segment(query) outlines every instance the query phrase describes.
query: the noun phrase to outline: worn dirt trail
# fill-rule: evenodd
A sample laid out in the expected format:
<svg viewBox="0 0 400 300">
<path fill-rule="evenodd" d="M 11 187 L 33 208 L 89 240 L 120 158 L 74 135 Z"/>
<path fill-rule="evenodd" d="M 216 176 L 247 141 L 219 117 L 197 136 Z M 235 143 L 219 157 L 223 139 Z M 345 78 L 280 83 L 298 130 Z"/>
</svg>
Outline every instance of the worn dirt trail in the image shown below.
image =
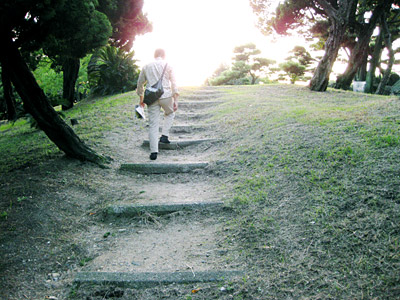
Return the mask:
<svg viewBox="0 0 400 300">
<path fill-rule="evenodd" d="M 200 89 L 181 99 L 179 108 L 170 137 L 171 143 L 177 145 L 173 150 L 161 149 L 156 162 L 148 159 L 147 130 L 143 130 L 140 138 L 125 134 L 124 142 L 119 141 L 120 135 L 110 136 L 110 143 L 115 146 L 116 160 L 120 165 L 116 166 L 118 174 L 126 178 L 124 186 L 126 190 L 111 204 L 104 208 L 104 228 L 110 231 L 104 235 L 116 233 L 108 246 L 101 249 L 93 249 L 92 254 L 95 258 L 84 265 L 73 277 L 78 295 L 91 295 L 92 299 L 96 299 L 95 294 L 105 295 L 98 290 L 119 288 L 119 298 L 134 299 L 157 299 L 154 288 L 159 290 L 168 285 L 194 284 L 208 282 L 214 282 L 230 280 L 242 274 L 238 266 L 226 259 L 227 251 L 224 247 L 221 233 L 225 209 L 222 194 L 218 191 L 212 171 L 218 166 L 214 153 L 218 144 L 218 136 L 215 136 L 210 118 L 210 107 L 221 104 L 218 100 L 218 91 L 211 89 Z M 97 237 L 99 232 L 93 229 L 92 235 Z M 195 166 L 190 168 L 180 168 L 188 165 Z"/>
</svg>

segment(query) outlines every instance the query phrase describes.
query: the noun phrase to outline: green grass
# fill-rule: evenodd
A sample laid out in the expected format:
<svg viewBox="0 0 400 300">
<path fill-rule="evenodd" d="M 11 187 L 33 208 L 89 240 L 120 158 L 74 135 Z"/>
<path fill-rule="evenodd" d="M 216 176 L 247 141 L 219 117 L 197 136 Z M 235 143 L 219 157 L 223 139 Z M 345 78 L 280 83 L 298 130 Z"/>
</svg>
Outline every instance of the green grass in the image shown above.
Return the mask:
<svg viewBox="0 0 400 300">
<path fill-rule="evenodd" d="M 226 174 L 221 183 L 235 213 L 226 223 L 227 246 L 232 245 L 232 261 L 241 265 L 248 273 L 248 279 L 232 284 L 233 299 L 398 299 L 400 293 L 400 101 L 394 97 L 386 97 L 331 90 L 324 93 L 311 92 L 307 88 L 289 85 L 266 85 L 262 86 L 218 87 L 224 104 L 213 108 L 215 115 L 211 122 L 217 122 L 216 129 L 224 141 L 223 146 L 216 150 L 221 161 L 217 166 Z M 81 138 L 91 146 L 101 143 L 109 130 L 124 129 L 134 125 L 133 108 L 138 99 L 134 92 L 121 95 L 83 101 L 66 113 L 67 123 L 70 118 L 77 118 L 80 125 L 73 128 Z M 7 124 L 0 126 L 0 172 L 6 172 L 62 155 L 43 133 L 30 128 L 22 119 L 13 126 Z M 5 221 L 8 212 L 0 212 L 0 219 Z M 196 88 L 190 88 L 182 92 L 190 94 Z"/>
<path fill-rule="evenodd" d="M 99 140 L 101 140 L 106 132 L 115 128 L 127 128 L 137 121 L 134 117 L 134 106 L 138 101 L 136 94 L 132 92 L 124 94 L 94 99 L 88 99 L 78 103 L 74 108 L 64 113 L 65 115 L 65 121 L 69 124 L 71 118 L 75 118 L 79 120 L 79 125 L 73 127 L 74 130 L 83 141 L 92 147 Z M 52 143 L 42 131 L 30 128 L 30 124 L 23 118 L 14 123 L 9 122 L 0 126 L 0 172 L 6 172 L 45 161 L 64 154 Z"/>
<path fill-rule="evenodd" d="M 230 107 L 228 114 L 220 109 L 219 118 L 226 121 L 220 130 L 226 140 L 223 155 L 230 157 L 224 166 L 229 177 L 228 182 L 234 182 L 234 187 L 225 191 L 231 195 L 231 206 L 237 211 L 237 216 L 231 224 L 229 241 L 234 240 L 251 274 L 251 280 L 241 287 L 243 295 L 252 294 L 253 299 L 396 299 L 400 293 L 400 146 L 400 102 L 397 98 L 368 95 L 330 90 L 325 93 L 314 93 L 305 88 L 292 86 L 261 86 L 234 89 L 224 106 Z"/>
</svg>

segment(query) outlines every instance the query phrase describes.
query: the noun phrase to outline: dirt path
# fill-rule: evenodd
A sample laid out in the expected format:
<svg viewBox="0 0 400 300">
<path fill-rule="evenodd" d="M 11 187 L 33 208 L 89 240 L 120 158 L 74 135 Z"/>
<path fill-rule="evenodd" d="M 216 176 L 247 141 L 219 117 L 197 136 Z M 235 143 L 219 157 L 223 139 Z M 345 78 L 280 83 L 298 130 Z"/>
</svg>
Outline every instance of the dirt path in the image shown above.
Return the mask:
<svg viewBox="0 0 400 300">
<path fill-rule="evenodd" d="M 101 249 L 95 248 L 89 256 L 95 258 L 83 266 L 74 276 L 76 287 L 77 299 L 83 295 L 90 295 L 91 299 L 96 299 L 96 290 L 100 300 L 106 286 L 111 292 L 116 286 L 125 287 L 119 291 L 120 298 L 132 299 L 132 291 L 136 292 L 138 299 L 154 299 L 156 293 L 168 284 L 194 284 L 188 291 L 195 288 L 198 283 L 229 280 L 238 276 L 238 266 L 232 263 L 227 263 L 226 252 L 218 233 L 222 231 L 223 205 L 223 196 L 219 194 L 211 170 L 216 164 L 214 153 L 218 144 L 217 136 L 213 133 L 212 124 L 206 121 L 210 118 L 209 109 L 212 105 L 218 105 L 216 92 L 211 90 L 199 90 L 182 99 L 170 138 L 172 143 L 178 142 L 177 150 L 160 150 L 157 161 L 151 162 L 148 157 L 149 153 L 147 143 L 147 125 L 140 138 L 119 132 L 108 137 L 118 158 L 117 173 L 124 178 L 123 191 L 122 195 L 105 208 L 104 211 L 117 210 L 118 214 L 107 215 L 105 222 L 108 231 L 103 235 L 111 236 L 112 242 Z M 186 174 L 181 174 L 173 167 L 180 164 L 204 162 L 207 167 L 193 170 Z M 148 171 L 145 176 L 122 166 L 138 165 Z M 99 229 L 95 223 L 91 231 L 95 240 L 106 228 Z M 167 170 L 164 174 L 154 174 L 154 166 L 166 166 Z M 181 141 L 199 141 L 194 146 L 178 147 Z M 136 207 L 145 208 L 137 212 L 137 216 L 132 215 L 132 210 L 136 211 Z M 159 210 L 164 211 L 169 210 L 167 215 L 158 215 Z M 128 279 L 124 278 L 131 275 L 135 277 Z M 140 287 L 140 291 L 135 290 Z"/>
<path fill-rule="evenodd" d="M 179 111 L 171 133 L 171 140 L 179 143 L 174 150 L 161 150 L 156 162 L 150 162 L 148 146 L 142 146 L 148 138 L 147 122 L 134 122 L 128 119 L 129 128 L 115 128 L 100 140 L 96 148 L 101 152 L 114 158 L 110 169 L 101 169 L 96 166 L 68 159 L 62 155 L 58 158 L 0 175 L 0 185 L 2 192 L 1 209 L 9 214 L 0 223 L 0 299 L 14 300 L 27 299 L 184 299 L 188 296 L 203 297 L 209 283 L 211 293 L 217 293 L 214 299 L 219 299 L 219 279 L 229 280 L 238 274 L 230 271 L 240 270 L 221 233 L 227 218 L 231 212 L 223 206 L 224 196 L 218 186 L 218 155 L 220 145 L 211 117 L 212 108 L 219 104 L 221 91 L 213 88 L 184 90 Z M 124 165 L 141 165 L 146 171 L 146 164 L 153 167 L 195 164 L 201 162 L 205 164 L 187 173 L 142 174 L 120 168 Z M 204 292 L 192 295 L 191 291 L 199 288 Z M 194 145 L 188 146 L 182 142 L 200 141 Z M 125 109 L 132 110 L 133 104 Z M 84 283 L 88 278 L 91 283 Z"/>
</svg>

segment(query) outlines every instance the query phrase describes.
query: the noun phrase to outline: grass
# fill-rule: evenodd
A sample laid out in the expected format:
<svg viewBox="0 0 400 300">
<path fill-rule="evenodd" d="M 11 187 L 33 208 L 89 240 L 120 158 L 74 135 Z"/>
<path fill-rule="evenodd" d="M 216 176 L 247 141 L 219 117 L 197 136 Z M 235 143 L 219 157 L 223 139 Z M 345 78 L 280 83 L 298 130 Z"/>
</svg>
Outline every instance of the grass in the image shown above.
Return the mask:
<svg viewBox="0 0 400 300">
<path fill-rule="evenodd" d="M 126 128 L 133 125 L 133 123 L 138 121 L 134 118 L 134 105 L 138 102 L 136 94 L 132 92 L 124 94 L 93 99 L 88 99 L 78 103 L 74 108 L 64 113 L 66 122 L 69 123 L 70 119 L 75 118 L 79 120 L 79 125 L 73 128 L 80 138 L 91 147 L 108 131 L 117 128 Z M 52 143 L 42 131 L 30 128 L 30 124 L 25 119 L 21 119 L 14 123 L 9 122 L 0 126 L 0 172 L 8 172 L 15 169 L 21 168 L 56 157 L 64 154 Z"/>
<path fill-rule="evenodd" d="M 400 149 L 399 145 L 400 129 L 400 101 L 393 97 L 383 97 L 330 90 L 326 93 L 313 93 L 305 88 L 290 86 L 262 86 L 232 90 L 230 100 L 224 105 L 231 108 L 228 115 L 221 109 L 218 116 L 228 121 L 222 129 L 227 141 L 224 154 L 231 157 L 226 165 L 229 181 L 235 183 L 231 193 L 231 205 L 238 214 L 232 223 L 229 240 L 235 240 L 241 254 L 253 273 L 249 282 L 242 286 L 242 294 L 259 299 L 397 299 L 400 294 L 400 184 Z"/>
<path fill-rule="evenodd" d="M 217 151 L 221 162 L 218 166 L 222 171 L 225 192 L 235 213 L 226 223 L 227 245 L 233 245 L 232 259 L 248 271 L 248 278 L 231 285 L 229 293 L 234 295 L 234 299 L 399 299 L 400 290 L 400 101 L 394 97 L 386 97 L 331 90 L 324 93 L 314 93 L 303 87 L 284 85 L 225 87 L 218 88 L 225 103 L 213 108 L 215 115 L 212 121 L 218 123 L 217 130 L 225 142 Z M 133 106 L 138 100 L 134 93 L 83 101 L 66 114 L 66 119 L 77 118 L 80 124 L 73 128 L 85 142 L 94 147 L 99 143 L 104 143 L 104 137 L 109 130 L 124 130 L 134 125 Z M 13 126 L 6 124 L 0 126 L 0 172 L 7 172 L 61 155 L 58 149 L 39 131 L 30 128 L 26 121 L 20 120 Z M 0 211 L 0 221 L 7 218 L 7 212 Z M 185 89 L 183 95 L 195 89 Z M 17 202 L 27 200 L 21 196 Z M 80 263 L 87 263 L 85 257 Z"/>
<path fill-rule="evenodd" d="M 134 116 L 134 105 L 138 103 L 138 97 L 135 92 L 128 92 L 128 93 L 92 99 L 86 99 L 78 103 L 70 110 L 63 112 L 65 116 L 65 121 L 70 125 L 70 119 L 78 119 L 79 125 L 73 127 L 76 134 L 87 144 L 95 150 L 98 142 L 105 146 L 104 135 L 111 130 L 125 130 L 131 128 L 136 125 L 141 127 L 143 123 Z M 23 168 L 33 164 L 39 163 L 63 155 L 63 154 L 47 137 L 42 131 L 31 128 L 29 122 L 25 119 L 20 119 L 14 123 L 8 122 L 0 125 L 0 172 L 8 172 L 12 170 Z M 182 92 L 185 94 L 196 88 L 187 88 Z"/>
</svg>

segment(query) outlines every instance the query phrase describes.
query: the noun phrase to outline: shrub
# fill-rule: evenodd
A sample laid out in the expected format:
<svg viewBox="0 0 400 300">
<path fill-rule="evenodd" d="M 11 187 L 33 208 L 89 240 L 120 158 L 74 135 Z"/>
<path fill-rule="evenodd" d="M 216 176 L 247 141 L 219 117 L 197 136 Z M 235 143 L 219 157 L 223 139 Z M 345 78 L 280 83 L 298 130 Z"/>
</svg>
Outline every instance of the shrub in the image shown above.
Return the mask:
<svg viewBox="0 0 400 300">
<path fill-rule="evenodd" d="M 108 95 L 135 90 L 137 86 L 137 82 L 140 72 L 140 71 L 133 58 L 135 52 L 126 52 L 118 48 L 108 46 L 103 48 L 97 53 L 93 55 L 91 61 L 88 66 L 88 72 L 89 84 L 92 89 L 91 92 L 96 95 Z"/>
</svg>

